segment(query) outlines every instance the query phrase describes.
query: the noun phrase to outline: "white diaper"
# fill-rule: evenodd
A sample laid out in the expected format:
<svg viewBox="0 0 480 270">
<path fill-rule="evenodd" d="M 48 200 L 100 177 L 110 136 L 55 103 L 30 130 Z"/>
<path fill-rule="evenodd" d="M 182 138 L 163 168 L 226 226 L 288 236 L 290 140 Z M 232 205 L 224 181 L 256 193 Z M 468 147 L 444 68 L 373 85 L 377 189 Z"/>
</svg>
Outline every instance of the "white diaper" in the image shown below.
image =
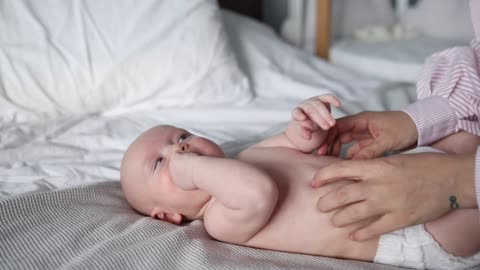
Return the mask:
<svg viewBox="0 0 480 270">
<path fill-rule="evenodd" d="M 377 252 L 373 262 L 391 265 L 419 269 L 437 269 L 441 270 L 472 269 L 479 269 L 480 263 L 480 251 L 471 257 L 460 257 L 447 253 L 433 238 L 425 229 L 424 225 L 417 225 L 392 232 L 381 236 Z"/>
</svg>

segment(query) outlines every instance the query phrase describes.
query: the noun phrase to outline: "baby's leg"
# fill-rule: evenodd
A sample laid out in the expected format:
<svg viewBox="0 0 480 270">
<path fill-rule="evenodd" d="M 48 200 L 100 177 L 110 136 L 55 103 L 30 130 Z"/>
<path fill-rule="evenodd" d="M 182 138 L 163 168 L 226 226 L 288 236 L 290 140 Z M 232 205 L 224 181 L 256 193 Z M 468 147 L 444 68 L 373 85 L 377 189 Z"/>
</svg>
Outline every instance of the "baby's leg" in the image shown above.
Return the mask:
<svg viewBox="0 0 480 270">
<path fill-rule="evenodd" d="M 444 138 L 436 142 L 431 145 L 433 147 L 441 150 L 447 153 L 454 154 L 470 154 L 475 153 L 477 147 L 480 143 L 480 137 L 464 131 L 460 131 Z"/>
<path fill-rule="evenodd" d="M 447 252 L 456 256 L 468 257 L 480 251 L 480 214 L 478 209 L 461 209 L 457 210 L 454 210 L 438 219 L 424 225 L 426 229 L 440 245 Z"/>
</svg>

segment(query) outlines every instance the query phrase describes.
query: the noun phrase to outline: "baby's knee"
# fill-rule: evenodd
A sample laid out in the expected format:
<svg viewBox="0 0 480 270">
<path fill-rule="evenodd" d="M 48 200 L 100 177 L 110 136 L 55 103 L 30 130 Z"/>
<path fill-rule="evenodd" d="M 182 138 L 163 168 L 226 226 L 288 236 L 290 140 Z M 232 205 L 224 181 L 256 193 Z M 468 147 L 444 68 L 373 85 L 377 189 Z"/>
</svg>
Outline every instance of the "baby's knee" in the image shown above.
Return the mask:
<svg viewBox="0 0 480 270">
<path fill-rule="evenodd" d="M 480 214 L 477 209 L 461 209 L 452 211 L 445 215 L 424 225 L 426 229 L 434 238 L 447 252 L 456 256 L 468 257 L 480 252 Z"/>
</svg>

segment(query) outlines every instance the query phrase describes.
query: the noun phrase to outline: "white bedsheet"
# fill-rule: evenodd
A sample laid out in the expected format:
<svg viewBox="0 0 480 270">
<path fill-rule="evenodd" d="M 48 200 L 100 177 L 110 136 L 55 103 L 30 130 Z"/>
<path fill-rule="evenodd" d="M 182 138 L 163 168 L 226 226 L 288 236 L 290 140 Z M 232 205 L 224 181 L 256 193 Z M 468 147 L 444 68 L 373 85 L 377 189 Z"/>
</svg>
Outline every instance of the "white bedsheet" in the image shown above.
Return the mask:
<svg viewBox="0 0 480 270">
<path fill-rule="evenodd" d="M 181 126 L 193 132 L 207 137 L 220 144 L 228 155 L 233 155 L 251 143 L 282 130 L 290 118 L 291 109 L 302 100 L 311 96 L 329 92 L 338 95 L 344 102 L 342 108 L 333 112 L 336 117 L 365 110 L 377 110 L 398 109 L 413 101 L 416 95 L 412 85 L 393 85 L 351 73 L 330 65 L 284 43 L 267 27 L 251 20 L 228 12 L 224 12 L 224 19 L 240 62 L 250 78 L 257 96 L 253 102 L 241 108 L 221 107 L 203 108 L 163 109 L 143 111 L 114 111 L 107 113 L 52 121 L 18 124 L 0 123 L 0 199 L 21 193 L 34 192 L 109 180 L 119 181 L 119 167 L 123 152 L 132 140 L 147 128 L 160 124 L 171 124 Z"/>
</svg>

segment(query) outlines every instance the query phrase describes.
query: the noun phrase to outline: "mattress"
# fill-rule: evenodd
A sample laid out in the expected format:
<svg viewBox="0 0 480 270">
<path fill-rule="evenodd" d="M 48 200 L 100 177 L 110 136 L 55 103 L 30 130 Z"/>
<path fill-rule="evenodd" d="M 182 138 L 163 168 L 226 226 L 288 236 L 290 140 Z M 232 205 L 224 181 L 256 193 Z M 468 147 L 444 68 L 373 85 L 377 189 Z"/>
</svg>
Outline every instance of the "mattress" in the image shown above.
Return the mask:
<svg viewBox="0 0 480 270">
<path fill-rule="evenodd" d="M 449 40 L 421 37 L 411 40 L 394 40 L 378 42 L 366 42 L 358 40 L 349 39 L 341 40 L 333 44 L 330 51 L 330 61 L 334 64 L 362 74 L 386 80 L 399 82 L 414 83 L 416 82 L 426 59 L 428 57 L 434 53 L 455 46 L 463 46 L 468 44 L 468 40 Z"/>
<path fill-rule="evenodd" d="M 118 186 L 120 161 L 126 148 L 140 133 L 153 126 L 161 124 L 170 124 L 185 128 L 196 134 L 207 137 L 220 145 L 228 156 L 233 156 L 249 145 L 283 130 L 290 119 L 291 110 L 304 99 L 324 93 L 333 93 L 343 101 L 342 107 L 333 111 L 334 116 L 338 117 L 366 110 L 391 110 L 400 109 L 415 100 L 415 90 L 412 84 L 396 84 L 356 74 L 331 65 L 285 43 L 268 26 L 228 11 L 221 12 L 237 58 L 250 80 L 255 93 L 254 101 L 240 107 L 229 106 L 139 109 L 131 110 L 127 108 L 101 113 L 67 117 L 59 119 L 19 123 L 0 123 L 0 202 L 3 213 L 23 207 L 35 209 L 45 217 L 52 211 L 43 202 L 52 202 L 57 209 L 65 209 L 51 216 L 52 221 L 37 225 L 39 230 L 44 227 L 50 231 L 45 237 L 37 236 L 38 243 L 46 243 L 56 235 L 66 245 L 75 243 L 84 237 L 77 229 L 76 234 L 70 234 L 66 228 L 80 222 L 79 216 L 64 223 L 72 209 L 79 210 L 79 205 L 72 205 L 66 198 L 83 200 L 80 206 L 91 203 L 92 211 L 82 216 L 83 222 L 89 214 L 93 219 L 83 229 L 104 228 L 113 227 L 119 231 L 107 231 L 99 239 L 85 242 L 69 254 L 72 248 L 65 248 L 66 255 L 53 260 L 48 260 L 49 249 L 41 244 L 32 246 L 29 252 L 39 252 L 39 261 L 25 259 L 24 267 L 41 266 L 46 269 L 54 267 L 90 268 L 89 259 L 96 259 L 95 267 L 109 269 L 124 266 L 122 262 L 127 253 L 117 254 L 123 259 L 110 264 L 106 262 L 115 256 L 103 259 L 93 255 L 97 247 L 106 253 L 110 244 L 104 246 L 109 237 L 132 230 L 141 233 L 152 220 L 134 214 L 119 197 L 121 193 Z M 208 237 L 200 223 L 196 222 L 177 229 L 169 224 L 158 223 L 147 232 L 173 241 L 178 238 L 180 242 L 172 246 L 158 246 L 147 254 L 157 254 L 164 259 L 151 263 L 138 264 L 135 268 L 147 269 L 167 260 L 168 269 L 215 269 L 280 269 L 284 268 L 311 269 L 397 269 L 392 267 L 326 258 L 320 259 L 310 256 L 258 250 L 215 242 Z M 7 232 L 14 227 L 1 226 L 0 239 L 6 240 L 5 244 L 0 244 L 0 256 L 10 256 L 8 268 L 22 267 L 22 260 L 9 251 L 23 252 Z M 113 213 L 130 216 L 125 223 L 120 222 L 116 227 Z M 18 239 L 27 239 L 31 231 L 18 228 Z M 183 261 L 172 262 L 176 256 L 184 257 Z M 126 268 L 135 267 L 131 262 L 124 264 Z M 146 239 L 142 246 L 154 244 Z M 15 219 L 21 217 L 14 213 L 9 218 Z M 132 254 L 136 254 L 134 249 L 140 247 L 133 244 Z"/>
</svg>

